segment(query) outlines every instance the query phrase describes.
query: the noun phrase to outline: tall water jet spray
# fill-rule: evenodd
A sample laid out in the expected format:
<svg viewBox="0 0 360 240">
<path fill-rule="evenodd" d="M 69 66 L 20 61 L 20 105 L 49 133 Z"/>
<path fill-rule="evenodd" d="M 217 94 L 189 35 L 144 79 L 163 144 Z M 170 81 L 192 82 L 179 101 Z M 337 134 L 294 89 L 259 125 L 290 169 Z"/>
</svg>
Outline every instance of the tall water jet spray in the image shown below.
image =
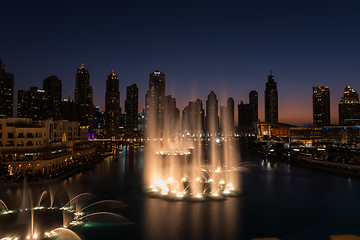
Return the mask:
<svg viewBox="0 0 360 240">
<path fill-rule="evenodd" d="M 206 130 L 209 135 L 203 135 L 203 118 L 202 103 L 199 99 L 195 102 L 190 102 L 189 107 L 184 109 L 182 126 L 189 129 L 179 134 L 179 126 L 172 118 L 171 110 L 174 106 L 169 107 L 163 100 L 164 98 L 156 94 L 156 88 L 148 91 L 146 99 L 150 104 L 146 108 L 146 136 L 147 140 L 144 179 L 145 184 L 143 188 L 143 191 L 154 197 L 158 197 L 170 200 L 195 200 L 214 199 L 218 200 L 225 199 L 225 196 L 234 196 L 236 191 L 235 186 L 239 186 L 233 172 L 235 166 L 238 159 L 234 152 L 235 147 L 232 142 L 232 130 L 229 123 L 224 125 L 224 132 L 225 138 L 222 142 L 219 133 L 219 118 L 216 110 L 218 106 L 215 93 L 211 92 L 208 101 L 212 103 L 207 109 L 206 124 Z M 209 148 L 205 154 L 203 154 L 203 146 L 208 146 Z"/>
</svg>

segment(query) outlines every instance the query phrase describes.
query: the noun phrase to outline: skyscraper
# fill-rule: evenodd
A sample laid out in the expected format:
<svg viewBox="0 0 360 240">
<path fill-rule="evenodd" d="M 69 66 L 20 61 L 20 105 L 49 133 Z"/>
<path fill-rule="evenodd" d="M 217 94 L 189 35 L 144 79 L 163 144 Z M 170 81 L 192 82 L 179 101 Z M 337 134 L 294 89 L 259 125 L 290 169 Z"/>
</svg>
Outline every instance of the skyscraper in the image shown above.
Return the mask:
<svg viewBox="0 0 360 240">
<path fill-rule="evenodd" d="M 14 82 L 14 74 L 5 72 L 5 66 L 0 57 L 0 114 L 4 114 L 7 117 L 12 117 L 13 115 L 13 98 L 14 92 L 13 94 Z"/>
<path fill-rule="evenodd" d="M 231 132 L 235 131 L 234 130 L 234 99 L 232 98 L 228 98 L 226 106 L 220 106 L 220 127 L 223 133 L 227 130 Z M 229 127 L 228 128 L 228 129 L 225 128 Z"/>
<path fill-rule="evenodd" d="M 215 134 L 218 133 L 219 129 L 219 122 L 218 105 L 218 101 L 215 93 L 213 92 L 215 91 L 211 91 L 206 102 L 206 113 L 205 124 L 207 133 L 211 134 Z"/>
<path fill-rule="evenodd" d="M 93 119 L 93 108 L 94 110 L 93 101 L 93 91 L 90 85 L 89 74 L 88 69 L 86 69 L 84 64 L 82 63 L 80 68 L 77 68 L 76 81 L 75 92 L 76 120 L 79 121 L 81 126 L 89 126 L 89 130 L 92 129 Z"/>
<path fill-rule="evenodd" d="M 126 131 L 130 133 L 134 133 L 134 132 L 138 131 L 138 88 L 136 84 L 132 84 L 132 85 L 127 87 L 127 92 L 125 104 L 126 121 L 125 125 L 126 127 Z"/>
<path fill-rule="evenodd" d="M 164 106 L 163 102 L 165 97 L 165 74 L 157 70 L 153 71 L 155 72 L 150 73 L 149 82 L 149 89 L 145 97 L 145 129 L 149 129 L 149 127 L 153 128 L 154 134 L 160 137 L 161 135 L 163 124 L 163 114 Z"/>
<path fill-rule="evenodd" d="M 44 106 L 46 106 L 48 102 L 47 99 L 47 95 L 45 91 L 46 90 L 38 89 L 38 87 L 31 87 L 30 90 L 25 91 L 23 90 L 18 90 L 18 109 L 17 116 L 20 118 L 31 118 L 35 120 L 45 120 L 49 118 L 48 111 L 46 110 L 47 108 L 46 107 L 44 111 Z"/>
<path fill-rule="evenodd" d="M 108 73 L 108 77 L 106 81 L 105 105 L 105 123 L 106 135 L 112 137 L 112 136 L 116 136 L 119 134 L 119 130 L 120 108 L 120 100 L 119 83 L 118 74 L 115 74 L 114 70 L 113 69 L 109 75 Z"/>
<path fill-rule="evenodd" d="M 54 120 L 58 120 L 62 119 L 62 115 L 61 117 L 62 111 L 61 105 L 62 91 L 62 87 L 61 80 L 58 79 L 57 76 L 49 76 L 49 77 L 43 80 L 43 88 L 47 96 L 47 102 L 46 106 L 48 113 L 48 117 L 53 119 Z"/>
<path fill-rule="evenodd" d="M 238 104 L 238 127 L 241 128 L 239 127 L 251 126 L 252 121 L 251 120 L 251 105 L 249 104 L 245 104 L 242 100 L 240 104 Z"/>
<path fill-rule="evenodd" d="M 313 87 L 313 122 L 315 126 L 320 127 L 328 125 L 330 125 L 330 92 L 328 87 L 326 86 L 320 86 L 320 88 L 318 87 Z"/>
<path fill-rule="evenodd" d="M 278 122 L 278 95 L 277 84 L 274 80 L 274 75 L 273 77 L 272 72 L 270 69 L 270 74 L 268 77 L 268 82 L 266 83 L 265 98 L 265 122 L 276 123 Z"/>
<path fill-rule="evenodd" d="M 168 137 L 172 134 L 178 135 L 180 128 L 180 112 L 178 108 L 176 106 L 176 99 L 171 96 L 173 95 L 166 95 L 163 102 L 164 106 L 163 119 L 163 131 L 167 131 L 165 136 Z"/>
<path fill-rule="evenodd" d="M 257 121 L 258 119 L 258 95 L 257 91 L 253 90 L 249 93 L 249 101 L 251 114 L 250 119 L 251 117 L 251 122 Z"/>
<path fill-rule="evenodd" d="M 232 98 L 228 98 L 227 103 L 226 109 L 227 115 L 228 125 L 229 123 L 229 128 L 230 132 L 233 132 L 234 130 L 234 99 Z"/>
<path fill-rule="evenodd" d="M 204 129 L 204 112 L 202 100 L 198 99 L 196 101 L 190 102 L 189 101 L 189 105 L 185 107 L 183 111 L 182 122 L 182 131 L 194 135 L 198 135 L 203 133 Z"/>
<path fill-rule="evenodd" d="M 341 99 L 339 105 L 339 123 L 340 125 L 344 125 L 345 121 L 345 119 L 360 119 L 360 108 L 359 97 L 358 93 L 354 89 L 347 85 L 344 91 L 344 95 Z"/>
<path fill-rule="evenodd" d="M 242 100 L 241 102 L 238 106 L 238 126 L 241 127 L 247 127 L 251 126 L 252 122 L 257 121 L 258 119 L 258 93 L 254 90 L 252 90 L 249 94 L 249 103 L 245 104 Z M 244 128 L 242 128 L 241 131 L 244 131 Z M 248 131 L 252 129 L 246 129 Z"/>
</svg>

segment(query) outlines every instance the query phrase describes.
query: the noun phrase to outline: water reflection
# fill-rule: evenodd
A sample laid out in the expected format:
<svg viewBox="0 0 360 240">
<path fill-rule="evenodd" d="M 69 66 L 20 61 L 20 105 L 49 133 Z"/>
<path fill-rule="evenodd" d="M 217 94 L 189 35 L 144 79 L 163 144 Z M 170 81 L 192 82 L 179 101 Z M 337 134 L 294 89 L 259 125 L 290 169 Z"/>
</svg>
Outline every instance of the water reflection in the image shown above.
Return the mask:
<svg viewBox="0 0 360 240">
<path fill-rule="evenodd" d="M 105 226 L 92 227 L 91 235 L 83 230 L 83 239 L 99 239 L 94 232 L 105 233 L 107 238 L 136 239 L 249 239 L 257 237 L 277 237 L 283 240 L 296 239 L 326 239 L 330 234 L 347 233 L 360 235 L 357 220 L 360 213 L 357 202 L 360 198 L 360 180 L 356 178 L 319 171 L 254 157 L 243 156 L 241 160 L 255 163 L 258 167 L 251 166 L 252 174 L 241 176 L 241 185 L 246 187 L 249 192 L 238 198 L 231 198 L 223 202 L 210 202 L 200 203 L 161 201 L 141 195 L 138 189 L 142 182 L 142 173 L 144 161 L 144 148 L 125 149 L 119 153 L 118 161 L 114 158 L 104 160 L 92 168 L 75 174 L 67 179 L 49 184 L 41 184 L 29 183 L 36 203 L 45 190 L 52 194 L 44 194 L 41 205 L 51 206 L 51 198 L 55 199 L 54 205 L 65 205 L 70 197 L 83 192 L 90 192 L 101 197 L 108 199 L 120 200 L 130 205 L 128 209 L 122 210 L 127 218 L 134 222 L 134 226 L 117 227 Z M 22 184 L 14 183 L 8 186 L 1 186 L 0 193 L 0 198 L 12 208 L 19 208 L 22 203 Z"/>
</svg>

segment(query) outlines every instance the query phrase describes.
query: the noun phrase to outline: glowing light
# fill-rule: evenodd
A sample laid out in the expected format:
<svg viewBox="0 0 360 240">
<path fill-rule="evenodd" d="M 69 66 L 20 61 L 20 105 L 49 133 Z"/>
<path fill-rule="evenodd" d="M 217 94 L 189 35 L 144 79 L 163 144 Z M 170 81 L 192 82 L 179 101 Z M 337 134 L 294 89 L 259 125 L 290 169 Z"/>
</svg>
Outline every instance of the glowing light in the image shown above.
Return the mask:
<svg viewBox="0 0 360 240">
<path fill-rule="evenodd" d="M 199 194 L 196 195 L 197 198 L 201 198 L 202 196 Z"/>
<path fill-rule="evenodd" d="M 230 191 L 226 189 L 224 192 L 224 193 L 229 194 L 230 192 Z"/>
<path fill-rule="evenodd" d="M 151 185 L 150 188 L 155 188 L 155 186 L 153 185 Z"/>
<path fill-rule="evenodd" d="M 186 181 L 186 178 L 182 178 L 181 181 L 184 182 Z"/>
<path fill-rule="evenodd" d="M 39 236 L 35 233 L 34 235 L 33 235 L 34 240 L 35 239 Z"/>
<path fill-rule="evenodd" d="M 218 193 L 213 193 L 212 195 L 216 197 L 219 196 Z"/>
<path fill-rule="evenodd" d="M 211 182 L 209 183 L 213 182 L 213 179 L 209 179 L 208 182 Z"/>
<path fill-rule="evenodd" d="M 183 198 L 183 194 L 179 192 L 176 194 L 176 196 L 181 198 L 182 196 Z"/>
<path fill-rule="evenodd" d="M 164 195 L 168 195 L 168 192 L 166 191 L 162 191 L 162 193 L 160 194 Z"/>
<path fill-rule="evenodd" d="M 195 179 L 195 181 L 199 182 L 200 180 L 199 176 L 198 178 Z"/>
<path fill-rule="evenodd" d="M 220 181 L 219 184 L 225 184 L 225 181 Z"/>
<path fill-rule="evenodd" d="M 158 189 L 157 188 L 153 188 L 152 191 L 154 192 L 158 192 Z"/>
<path fill-rule="evenodd" d="M 29 237 L 28 235 L 26 239 L 30 239 L 30 235 Z"/>
</svg>

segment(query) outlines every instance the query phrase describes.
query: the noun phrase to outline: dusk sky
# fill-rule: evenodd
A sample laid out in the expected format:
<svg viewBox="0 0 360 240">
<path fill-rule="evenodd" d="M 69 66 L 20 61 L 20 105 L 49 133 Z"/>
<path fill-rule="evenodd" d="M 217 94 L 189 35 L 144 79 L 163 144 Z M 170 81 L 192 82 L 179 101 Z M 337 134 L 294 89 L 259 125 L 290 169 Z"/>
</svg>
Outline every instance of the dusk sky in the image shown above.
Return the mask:
<svg viewBox="0 0 360 240">
<path fill-rule="evenodd" d="M 42 87 L 43 79 L 51 75 L 55 75 L 62 80 L 64 98 L 70 96 L 74 99 L 75 78 L 76 70 L 83 62 L 90 71 L 90 83 L 94 91 L 94 104 L 104 111 L 105 91 L 107 74 L 114 70 L 119 75 L 120 83 L 121 106 L 124 112 L 124 102 L 126 95 L 126 87 L 134 83 L 139 87 L 139 111 L 144 107 L 144 96 L 148 87 L 149 73 L 158 70 L 165 73 L 166 93 L 176 98 L 178 107 L 181 112 L 186 104 L 198 98 L 202 100 L 205 108 L 206 98 L 210 91 L 214 90 L 218 97 L 220 106 L 225 105 L 228 97 L 234 98 L 236 106 L 235 114 L 237 115 L 237 105 L 242 100 L 248 103 L 248 93 L 255 89 L 259 94 L 259 118 L 264 121 L 264 92 L 268 74 L 271 68 L 278 86 L 279 94 L 279 122 L 301 125 L 305 123 L 312 123 L 312 86 L 327 85 L 330 90 L 332 123 L 338 123 L 338 105 L 345 86 L 349 85 L 360 92 L 360 1 L 334 1 L 206 1 L 202 2 L 184 1 L 111 1 L 2 1 L 1 6 L 1 19 L 0 56 L 8 72 L 14 73 L 15 83 L 14 106 L 17 102 L 17 89 L 27 90 L 32 86 Z"/>
</svg>

